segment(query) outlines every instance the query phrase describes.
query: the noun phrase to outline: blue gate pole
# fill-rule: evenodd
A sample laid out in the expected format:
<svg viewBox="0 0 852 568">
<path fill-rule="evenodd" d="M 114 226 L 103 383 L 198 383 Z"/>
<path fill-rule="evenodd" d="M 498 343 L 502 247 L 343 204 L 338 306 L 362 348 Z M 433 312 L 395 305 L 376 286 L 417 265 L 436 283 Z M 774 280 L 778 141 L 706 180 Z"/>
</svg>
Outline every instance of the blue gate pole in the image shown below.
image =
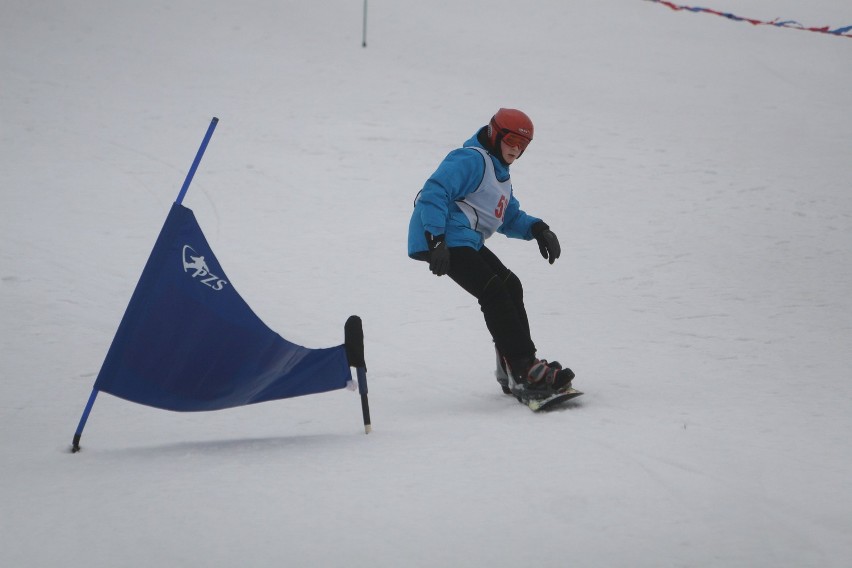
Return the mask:
<svg viewBox="0 0 852 568">
<path fill-rule="evenodd" d="M 219 119 L 217 117 L 213 117 L 181 189 L 178 196 L 176 203 L 181 204 L 208 144 Z M 99 391 L 97 388 L 93 388 L 73 438 L 72 445 L 72 453 L 77 453 L 80 449 L 80 441 L 82 433 Z"/>
<path fill-rule="evenodd" d="M 81 436 L 89 415 L 91 411 L 98 393 L 98 389 L 94 388 L 93 389 L 80 420 L 74 435 L 72 445 L 72 453 L 77 453 L 80 449 L 79 443 Z"/>
<path fill-rule="evenodd" d="M 217 117 L 213 117 L 199 149 L 189 171 L 177 198 L 174 203 L 181 204 L 204 153 L 219 119 Z"/>
</svg>

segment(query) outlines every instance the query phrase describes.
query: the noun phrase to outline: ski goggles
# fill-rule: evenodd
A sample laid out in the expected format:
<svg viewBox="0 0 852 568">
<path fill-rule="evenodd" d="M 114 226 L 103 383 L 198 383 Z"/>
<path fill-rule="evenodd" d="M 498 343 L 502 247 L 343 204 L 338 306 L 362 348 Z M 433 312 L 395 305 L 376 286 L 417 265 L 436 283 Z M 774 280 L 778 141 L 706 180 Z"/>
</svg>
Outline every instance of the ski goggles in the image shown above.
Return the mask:
<svg viewBox="0 0 852 568">
<path fill-rule="evenodd" d="M 531 141 L 531 140 L 519 134 L 513 132 L 509 132 L 503 135 L 502 141 L 511 147 L 519 147 L 521 151 L 524 151 Z"/>
</svg>

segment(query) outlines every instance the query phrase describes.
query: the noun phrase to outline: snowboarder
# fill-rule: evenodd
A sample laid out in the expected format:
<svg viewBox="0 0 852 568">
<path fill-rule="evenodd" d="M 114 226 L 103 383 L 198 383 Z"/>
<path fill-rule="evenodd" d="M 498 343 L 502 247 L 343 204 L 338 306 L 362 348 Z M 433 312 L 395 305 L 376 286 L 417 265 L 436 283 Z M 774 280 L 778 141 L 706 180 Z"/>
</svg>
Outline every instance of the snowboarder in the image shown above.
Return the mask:
<svg viewBox="0 0 852 568">
<path fill-rule="evenodd" d="M 522 283 L 483 242 L 496 231 L 512 238 L 537 241 L 541 255 L 552 264 L 561 254 L 558 238 L 545 222 L 522 211 L 513 191 L 508 168 L 522 155 L 533 138 L 534 129 L 530 118 L 520 110 L 500 108 L 487 125 L 482 127 L 461 147 L 449 153 L 416 196 L 408 234 L 408 253 L 411 258 L 428 262 L 430 271 L 437 276 L 446 275 L 478 300 L 488 329 L 494 341 L 497 355 L 496 377 L 505 393 L 514 395 L 523 402 L 546 399 L 571 388 L 574 372 L 556 363 L 537 358 L 523 299 Z"/>
</svg>

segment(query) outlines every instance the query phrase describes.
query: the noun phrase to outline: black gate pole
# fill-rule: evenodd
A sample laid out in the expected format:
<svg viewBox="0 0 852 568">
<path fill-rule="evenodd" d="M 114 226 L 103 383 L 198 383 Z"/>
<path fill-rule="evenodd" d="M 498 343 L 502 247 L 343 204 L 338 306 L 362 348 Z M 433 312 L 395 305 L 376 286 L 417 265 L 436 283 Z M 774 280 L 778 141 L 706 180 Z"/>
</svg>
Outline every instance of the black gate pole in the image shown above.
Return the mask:
<svg viewBox="0 0 852 568">
<path fill-rule="evenodd" d="M 369 434 L 372 428 L 369 408 L 366 372 L 366 365 L 364 355 L 364 338 L 361 318 L 353 315 L 347 319 L 345 326 L 345 344 L 347 357 L 350 367 L 355 367 L 358 381 L 358 386 L 361 402 L 365 433 Z"/>
</svg>

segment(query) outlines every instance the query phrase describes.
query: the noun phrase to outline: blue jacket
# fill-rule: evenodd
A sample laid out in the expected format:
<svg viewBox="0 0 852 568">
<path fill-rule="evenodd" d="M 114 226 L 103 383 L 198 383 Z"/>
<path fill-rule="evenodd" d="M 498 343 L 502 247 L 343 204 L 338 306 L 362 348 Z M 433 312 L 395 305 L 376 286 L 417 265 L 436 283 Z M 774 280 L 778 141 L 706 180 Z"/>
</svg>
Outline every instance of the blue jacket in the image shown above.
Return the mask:
<svg viewBox="0 0 852 568">
<path fill-rule="evenodd" d="M 471 148 L 475 146 L 487 150 L 478 140 L 478 133 L 465 142 L 463 147 L 450 152 L 425 184 L 418 196 L 409 226 L 408 241 L 408 255 L 413 258 L 423 259 L 428 248 L 425 236 L 425 230 L 434 235 L 445 235 L 445 241 L 448 247 L 466 246 L 479 250 L 484 244 L 483 235 L 473 229 L 468 219 L 455 202 L 463 198 L 478 188 L 486 171 L 482 154 Z M 518 200 L 512 195 L 501 226 L 497 231 L 509 237 L 527 240 L 532 240 L 531 226 L 541 219 L 531 216 L 521 210 Z M 509 167 L 496 156 L 490 154 L 499 182 L 510 179 Z"/>
</svg>

